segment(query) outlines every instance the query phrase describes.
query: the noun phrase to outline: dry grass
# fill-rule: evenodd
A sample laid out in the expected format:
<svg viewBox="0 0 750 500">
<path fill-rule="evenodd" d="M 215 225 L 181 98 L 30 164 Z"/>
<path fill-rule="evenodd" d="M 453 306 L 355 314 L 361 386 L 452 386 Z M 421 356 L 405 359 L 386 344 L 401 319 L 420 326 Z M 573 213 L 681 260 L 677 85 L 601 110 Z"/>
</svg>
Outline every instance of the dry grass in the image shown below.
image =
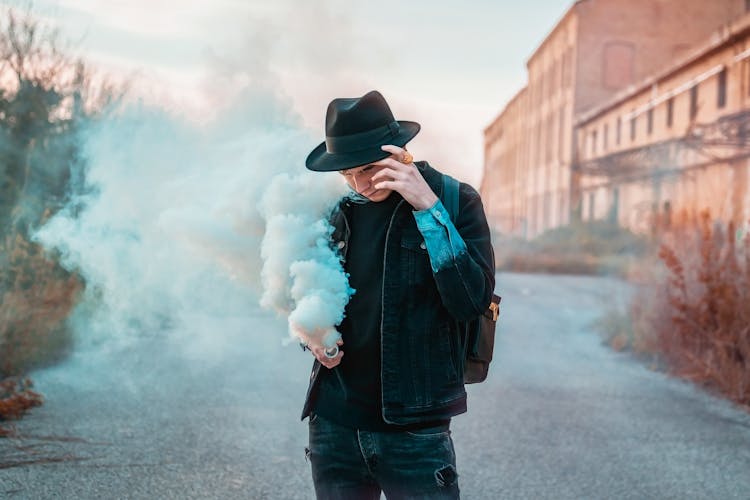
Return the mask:
<svg viewBox="0 0 750 500">
<path fill-rule="evenodd" d="M 613 347 L 653 356 L 659 364 L 674 375 L 688 379 L 721 393 L 739 404 L 750 408 L 750 233 L 739 240 L 733 224 L 724 225 L 713 220 L 707 211 L 694 216 L 682 214 L 669 233 L 663 235 L 658 254 L 659 262 L 643 263 L 641 274 L 632 276 L 639 289 L 630 307 L 628 319 L 611 313 L 601 320 L 599 326 Z"/>
<path fill-rule="evenodd" d="M 0 421 L 20 418 L 29 409 L 42 404 L 43 400 L 41 395 L 31 390 L 32 384 L 31 380 L 27 378 L 10 377 L 0 381 Z M 14 428 L 7 428 L 0 425 L 0 437 L 4 437 L 13 436 L 15 432 Z"/>
<path fill-rule="evenodd" d="M 712 222 L 708 211 L 698 217 L 696 224 L 680 228 L 673 233 L 671 242 L 663 243 L 659 253 L 669 272 L 668 281 L 662 285 L 662 296 L 666 300 L 669 319 L 657 332 L 655 347 L 665 359 L 673 373 L 719 390 L 733 400 L 744 405 L 750 405 L 750 235 L 738 242 L 733 223 L 725 227 Z"/>
<path fill-rule="evenodd" d="M 23 373 L 34 367 L 41 366 L 59 359 L 69 347 L 72 339 L 65 320 L 72 309 L 83 286 L 80 280 L 60 267 L 56 262 L 44 254 L 39 246 L 18 235 L 6 239 L 3 248 L 8 264 L 2 271 L 2 281 L 5 290 L 0 303 L 0 377 Z"/>
<path fill-rule="evenodd" d="M 616 225 L 605 221 L 584 221 L 550 230 L 529 241 L 493 234 L 493 240 L 495 244 L 496 263 L 498 270 L 520 272 L 538 272 L 560 274 L 602 275 L 607 274 L 626 276 L 640 257 L 647 253 L 649 244 L 648 240 Z"/>
<path fill-rule="evenodd" d="M 72 339 L 65 322 L 83 286 L 78 278 L 62 269 L 55 261 L 46 256 L 38 246 L 19 235 L 7 237 L 0 247 L 0 255 L 4 264 L 0 273 L 2 292 L 0 307 L 0 421 L 18 418 L 31 408 L 42 404 L 42 396 L 30 389 L 33 383 L 27 378 L 13 377 L 36 367 L 58 360 L 69 349 Z M 14 428 L 0 426 L 0 437 L 14 436 Z"/>
</svg>

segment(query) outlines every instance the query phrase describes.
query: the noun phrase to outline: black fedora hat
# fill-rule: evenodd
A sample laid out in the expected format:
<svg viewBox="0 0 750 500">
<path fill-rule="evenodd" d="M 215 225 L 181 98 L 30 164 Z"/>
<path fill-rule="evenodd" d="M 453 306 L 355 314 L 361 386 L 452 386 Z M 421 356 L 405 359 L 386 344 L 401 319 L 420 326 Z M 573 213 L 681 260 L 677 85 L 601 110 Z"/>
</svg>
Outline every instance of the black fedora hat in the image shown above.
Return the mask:
<svg viewBox="0 0 750 500">
<path fill-rule="evenodd" d="M 325 126 L 326 140 L 314 149 L 306 158 L 306 168 L 315 171 L 335 171 L 347 169 L 371 163 L 387 157 L 391 154 L 382 150 L 381 146 L 390 144 L 402 147 L 420 131 L 419 123 L 408 121 L 396 121 L 387 103 L 378 91 L 371 91 L 360 98 L 339 98 L 332 100 L 327 109 Z"/>
</svg>

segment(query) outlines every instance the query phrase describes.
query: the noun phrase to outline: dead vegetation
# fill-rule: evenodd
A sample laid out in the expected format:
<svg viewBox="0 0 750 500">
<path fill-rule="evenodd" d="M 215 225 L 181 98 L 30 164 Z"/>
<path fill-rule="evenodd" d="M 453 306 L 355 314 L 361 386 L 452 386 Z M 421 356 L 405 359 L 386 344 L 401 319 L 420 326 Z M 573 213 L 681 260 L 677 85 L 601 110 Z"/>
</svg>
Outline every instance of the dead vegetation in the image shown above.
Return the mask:
<svg viewBox="0 0 750 500">
<path fill-rule="evenodd" d="M 668 233 L 663 234 L 656 262 L 644 262 L 643 271 L 636 277 L 638 290 L 626 317 L 613 313 L 602 319 L 598 325 L 615 349 L 628 349 L 639 355 L 650 357 L 658 367 L 723 394 L 733 401 L 750 409 L 750 234 L 738 230 L 733 223 L 726 224 L 713 220 L 708 211 L 695 215 L 682 213 Z"/>
<path fill-rule="evenodd" d="M 495 245 L 496 265 L 498 270 L 515 272 L 596 275 L 613 275 L 626 276 L 641 257 L 649 251 L 649 242 L 647 238 L 635 234 L 608 221 L 579 221 L 566 226 L 551 229 L 529 241 L 521 238 L 512 238 L 499 234 L 493 234 L 493 240 Z"/>
<path fill-rule="evenodd" d="M 31 389 L 33 384 L 29 378 L 10 377 L 0 381 L 0 422 L 19 418 L 29 409 L 42 404 L 43 400 L 42 396 Z M 15 429 L 12 427 L 5 427 L 0 424 L 0 437 L 7 437 L 15 434 Z"/>
<path fill-rule="evenodd" d="M 7 251 L 7 266 L 4 272 L 6 291 L 1 295 L 0 310 L 0 375 L 15 375 L 53 362 L 66 352 L 73 340 L 65 321 L 83 287 L 82 282 L 73 274 L 66 272 L 52 259 L 45 255 L 39 246 L 23 239 L 19 234 L 11 241 L 1 247 Z"/>
<path fill-rule="evenodd" d="M 668 305 L 669 319 L 668 327 L 657 331 L 656 347 L 675 374 L 719 390 L 738 403 L 750 406 L 750 235 L 738 241 L 735 225 L 730 223 L 726 227 L 712 221 L 709 212 L 700 214 L 694 229 L 689 227 L 677 230 L 670 243 L 663 244 L 659 254 L 670 274 L 663 291 Z"/>
<path fill-rule="evenodd" d="M 107 107 L 116 102 L 124 92 L 79 57 L 61 38 L 52 24 L 33 15 L 30 7 L 25 10 L 9 7 L 0 11 L 0 378 L 18 375 L 61 358 L 70 346 L 72 337 L 65 323 L 84 285 L 78 274 L 61 268 L 58 255 L 46 251 L 32 239 L 36 229 L 87 188 L 83 174 L 80 133 L 104 114 Z M 8 386 L 17 388 L 3 396 L 0 418 L 15 417 L 42 401 L 29 387 L 9 379 Z"/>
</svg>

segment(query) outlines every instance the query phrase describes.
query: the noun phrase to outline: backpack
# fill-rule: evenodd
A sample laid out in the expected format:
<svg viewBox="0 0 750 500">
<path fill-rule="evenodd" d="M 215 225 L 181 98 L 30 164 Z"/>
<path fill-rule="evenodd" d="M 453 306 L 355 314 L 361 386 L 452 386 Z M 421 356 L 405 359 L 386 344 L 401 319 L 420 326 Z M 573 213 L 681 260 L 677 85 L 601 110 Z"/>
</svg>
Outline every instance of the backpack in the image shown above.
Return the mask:
<svg viewBox="0 0 750 500">
<path fill-rule="evenodd" d="M 495 333 L 501 297 L 493 293 L 491 302 L 481 316 L 466 323 L 467 341 L 464 369 L 464 383 L 470 384 L 482 382 L 486 379 L 493 354 Z M 459 182 L 449 175 L 443 174 L 443 195 L 441 200 L 452 221 L 456 221 L 459 213 Z M 494 261 L 494 249 L 493 251 L 493 263 Z"/>
</svg>

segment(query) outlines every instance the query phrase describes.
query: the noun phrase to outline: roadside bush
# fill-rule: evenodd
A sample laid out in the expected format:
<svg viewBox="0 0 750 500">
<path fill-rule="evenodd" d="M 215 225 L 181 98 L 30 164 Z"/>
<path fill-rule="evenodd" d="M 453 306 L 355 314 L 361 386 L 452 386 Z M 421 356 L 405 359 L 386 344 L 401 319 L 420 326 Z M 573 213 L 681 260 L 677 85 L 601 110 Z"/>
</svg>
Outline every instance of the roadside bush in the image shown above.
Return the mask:
<svg viewBox="0 0 750 500">
<path fill-rule="evenodd" d="M 730 223 L 726 226 L 713 222 L 708 211 L 699 216 L 696 226 L 677 229 L 668 242 L 663 243 L 659 253 L 669 272 L 667 281 L 660 282 L 660 292 L 669 321 L 656 327 L 656 348 L 675 374 L 715 388 L 740 404 L 750 405 L 750 234 L 738 242 L 734 225 Z"/>
<path fill-rule="evenodd" d="M 45 255 L 39 246 L 23 239 L 19 234 L 11 241 L 4 242 L 9 263 L 4 270 L 4 290 L 0 296 L 0 377 L 20 374 L 55 361 L 65 354 L 71 345 L 72 337 L 65 321 L 83 287 L 80 279 L 61 268 L 56 261 Z"/>
<path fill-rule="evenodd" d="M 627 314 L 611 312 L 600 319 L 596 326 L 613 348 L 630 350 L 637 355 L 650 357 L 658 367 L 717 391 L 736 402 L 750 408 L 750 234 L 739 237 L 734 225 L 713 221 L 708 211 L 693 217 L 683 214 L 669 232 L 664 234 L 658 251 L 659 261 L 643 261 L 639 273 L 631 276 L 637 289 Z"/>
<path fill-rule="evenodd" d="M 74 189 L 86 189 L 81 179 L 82 165 L 78 136 L 82 128 L 91 124 L 122 95 L 110 82 L 91 71 L 85 62 L 69 54 L 55 29 L 48 23 L 37 20 L 30 11 L 22 12 L 11 7 L 0 9 L 0 383 L 5 384 L 3 377 L 22 373 L 60 358 L 70 346 L 71 336 L 64 323 L 83 286 L 81 279 L 61 268 L 55 255 L 48 255 L 31 239 L 35 230 L 69 201 Z M 17 389 L 18 397 L 9 396 L 0 398 L 0 418 L 4 418 L 9 408 L 36 400 L 33 396 L 25 397 L 26 389 Z"/>
<path fill-rule="evenodd" d="M 648 238 L 637 235 L 628 230 L 606 221 L 585 221 L 550 230 L 529 241 L 513 238 L 508 238 L 498 234 L 493 235 L 498 270 L 521 272 L 539 272 L 563 274 L 582 274 L 593 275 L 610 274 L 626 276 L 639 258 L 648 252 L 650 244 Z"/>
<path fill-rule="evenodd" d="M 0 380 L 0 422 L 7 420 L 16 419 L 20 417 L 31 408 L 42 404 L 43 400 L 41 395 L 31 390 L 32 384 L 31 379 L 14 377 Z M 10 427 L 4 427 L 0 424 L 0 437 L 6 437 L 14 435 L 14 429 Z"/>
</svg>

